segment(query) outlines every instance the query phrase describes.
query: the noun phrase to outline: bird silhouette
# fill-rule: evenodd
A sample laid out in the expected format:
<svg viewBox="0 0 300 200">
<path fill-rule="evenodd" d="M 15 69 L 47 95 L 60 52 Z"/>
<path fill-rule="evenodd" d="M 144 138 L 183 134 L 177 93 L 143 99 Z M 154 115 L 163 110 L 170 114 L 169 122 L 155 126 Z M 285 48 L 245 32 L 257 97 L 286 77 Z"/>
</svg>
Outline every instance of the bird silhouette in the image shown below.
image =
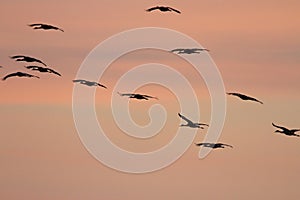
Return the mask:
<svg viewBox="0 0 300 200">
<path fill-rule="evenodd" d="M 64 32 L 64 30 L 55 26 L 47 24 L 40 23 L 34 23 L 36 24 L 31 24 L 27 25 L 34 28 L 32 29 L 36 29 L 51 30 L 58 30 L 62 32 Z"/>
<path fill-rule="evenodd" d="M 52 69 L 44 67 L 36 66 L 25 66 L 26 68 L 31 70 L 38 71 L 44 73 L 51 73 L 55 74 L 59 76 L 61 76 L 61 74 L 57 72 Z"/>
<path fill-rule="evenodd" d="M 209 51 L 208 49 L 202 48 L 193 48 L 189 49 L 177 48 L 179 49 L 174 49 L 170 51 L 174 53 L 178 52 L 176 53 L 178 54 L 200 54 L 201 51 Z"/>
<path fill-rule="evenodd" d="M 179 126 L 185 126 L 193 128 L 198 128 L 205 129 L 201 126 L 209 126 L 208 124 L 200 123 L 195 123 L 190 120 L 181 114 L 179 112 L 178 115 L 179 117 L 187 122 L 187 124 L 182 124 Z"/>
<path fill-rule="evenodd" d="M 160 10 L 162 12 L 169 12 L 167 11 L 171 12 L 173 11 L 180 14 L 182 13 L 178 10 L 171 7 L 165 6 L 154 6 L 156 7 L 152 7 L 148 9 L 145 10 L 148 12 L 150 12 L 154 10 Z"/>
<path fill-rule="evenodd" d="M 45 65 L 43 66 L 47 66 L 45 63 L 38 59 L 32 57 L 21 55 L 14 55 L 16 56 L 12 56 L 9 58 L 13 59 L 18 62 L 20 61 L 29 62 L 35 62 Z"/>
<path fill-rule="evenodd" d="M 37 76 L 22 72 L 17 72 L 9 74 L 2 78 L 3 81 L 11 77 L 17 76 L 18 77 L 25 77 L 32 78 L 30 77 L 40 78 Z"/>
<path fill-rule="evenodd" d="M 74 83 L 78 83 L 88 86 L 99 86 L 107 89 L 107 87 L 106 86 L 101 84 L 97 82 L 89 81 L 81 79 L 76 79 L 78 80 L 73 80 Z"/>
<path fill-rule="evenodd" d="M 273 126 L 279 129 L 282 129 L 280 130 L 276 130 L 275 132 L 284 134 L 288 136 L 293 136 L 300 137 L 300 135 L 294 133 L 300 131 L 300 129 L 288 129 L 284 127 L 276 125 L 273 123 L 272 124 Z"/>
<path fill-rule="evenodd" d="M 257 99 L 243 94 L 237 93 L 226 93 L 229 95 L 236 96 L 243 100 L 248 100 L 257 102 L 261 104 L 263 104 L 263 102 Z"/>
<path fill-rule="evenodd" d="M 196 146 L 202 146 L 215 149 L 219 148 L 223 148 L 228 147 L 233 148 L 233 146 L 227 144 L 219 143 L 195 143 Z"/>
<path fill-rule="evenodd" d="M 118 92 L 119 95 L 122 96 L 128 96 L 130 98 L 134 98 L 140 100 L 147 100 L 151 99 L 151 98 L 159 100 L 157 99 L 159 98 L 151 96 L 142 94 L 130 93 L 122 93 Z"/>
</svg>

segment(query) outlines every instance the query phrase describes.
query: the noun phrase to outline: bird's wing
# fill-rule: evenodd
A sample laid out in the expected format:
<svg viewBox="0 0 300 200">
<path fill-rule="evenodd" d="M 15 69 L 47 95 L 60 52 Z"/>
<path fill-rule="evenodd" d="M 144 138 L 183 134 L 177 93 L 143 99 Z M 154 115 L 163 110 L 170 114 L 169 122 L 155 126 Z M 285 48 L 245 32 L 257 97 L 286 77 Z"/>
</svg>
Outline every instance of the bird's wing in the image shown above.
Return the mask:
<svg viewBox="0 0 300 200">
<path fill-rule="evenodd" d="M 188 119 L 184 116 L 179 113 L 178 112 L 179 117 L 186 121 L 188 124 L 193 124 L 193 122 L 192 121 Z"/>
<path fill-rule="evenodd" d="M 2 78 L 3 81 L 10 77 L 16 76 L 17 75 L 17 71 L 16 73 L 13 73 L 9 74 Z"/>
<path fill-rule="evenodd" d="M 290 131 L 292 132 L 296 132 L 300 131 L 300 129 L 291 129 Z"/>
<path fill-rule="evenodd" d="M 220 143 L 219 142 L 220 145 L 225 146 L 232 148 L 234 147 L 231 145 Z"/>
<path fill-rule="evenodd" d="M 194 123 L 200 126 L 210 126 L 208 124 L 202 123 Z"/>
<path fill-rule="evenodd" d="M 29 69 L 36 70 L 40 68 L 39 66 L 25 66 L 25 68 Z"/>
<path fill-rule="evenodd" d="M 243 95 L 248 98 L 248 100 L 256 101 L 257 102 L 261 104 L 263 104 L 263 102 L 255 98 L 249 96 Z"/>
<path fill-rule="evenodd" d="M 35 62 L 37 62 L 43 64 L 45 66 L 47 66 L 45 63 L 38 59 L 34 58 L 31 58 L 35 60 Z"/>
<path fill-rule="evenodd" d="M 226 94 L 229 94 L 227 95 L 239 96 L 240 94 L 232 92 Z"/>
<path fill-rule="evenodd" d="M 130 93 L 124 93 L 116 92 L 121 96 L 132 96 L 134 94 Z"/>
<path fill-rule="evenodd" d="M 156 97 L 151 96 L 147 95 L 141 95 L 144 97 L 149 98 L 153 98 L 158 100 L 158 98 Z"/>
<path fill-rule="evenodd" d="M 84 81 L 86 80 L 78 79 L 77 80 L 73 80 L 71 81 L 75 83 Z"/>
<path fill-rule="evenodd" d="M 171 7 L 167 7 L 173 11 L 178 13 L 181 14 L 181 12 L 180 11 L 175 9 Z"/>
<path fill-rule="evenodd" d="M 159 7 L 157 5 L 156 7 L 152 7 L 148 9 L 145 10 L 149 12 L 150 12 L 154 10 L 159 9 Z"/>
<path fill-rule="evenodd" d="M 96 84 L 99 86 L 107 89 L 107 87 L 106 86 L 99 83 Z"/>
<path fill-rule="evenodd" d="M 210 51 L 208 49 L 204 48 L 194 48 L 190 50 L 197 51 Z"/>
<path fill-rule="evenodd" d="M 40 77 L 30 74 L 26 73 L 23 73 L 24 76 L 31 77 L 40 78 Z"/>
<path fill-rule="evenodd" d="M 206 143 L 195 143 L 196 146 L 201 146 L 205 144 Z"/>
<path fill-rule="evenodd" d="M 263 102 L 257 99 L 243 94 L 237 93 L 233 93 L 235 92 L 231 93 L 228 93 L 226 94 L 236 96 L 244 100 L 250 100 L 255 101 L 259 103 L 263 104 Z"/>
<path fill-rule="evenodd" d="M 49 27 L 53 29 L 58 30 L 64 32 L 63 29 L 60 28 L 52 25 L 46 25 Z"/>
<path fill-rule="evenodd" d="M 290 130 L 286 128 L 281 126 L 275 125 L 273 122 L 272 124 L 273 126 L 280 129 L 287 131 L 288 131 Z"/>
<path fill-rule="evenodd" d="M 28 24 L 28 26 L 32 27 L 37 26 L 41 26 L 45 24 L 37 23 L 33 23 L 35 24 Z"/>
<path fill-rule="evenodd" d="M 59 76 L 61 76 L 61 74 L 52 69 L 49 68 L 47 69 L 51 72 L 49 73 L 53 73 Z"/>
<path fill-rule="evenodd" d="M 20 58 L 24 57 L 23 58 L 25 57 L 22 55 L 17 55 L 9 57 L 12 59 Z"/>
<path fill-rule="evenodd" d="M 171 50 L 171 52 L 177 52 L 175 51 L 181 52 L 179 51 L 184 51 L 186 49 L 178 49 L 180 48 Z"/>
</svg>

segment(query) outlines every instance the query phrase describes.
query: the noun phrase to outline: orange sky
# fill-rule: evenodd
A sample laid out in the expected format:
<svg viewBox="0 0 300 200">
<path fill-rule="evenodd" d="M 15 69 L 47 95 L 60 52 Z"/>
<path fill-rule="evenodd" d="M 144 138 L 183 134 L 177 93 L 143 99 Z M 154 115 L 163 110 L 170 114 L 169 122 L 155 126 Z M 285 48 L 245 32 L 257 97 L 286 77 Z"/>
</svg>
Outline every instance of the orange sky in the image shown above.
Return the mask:
<svg viewBox="0 0 300 200">
<path fill-rule="evenodd" d="M 292 128 L 300 127 L 299 115 L 300 87 L 299 77 L 300 51 L 300 2 L 295 0 L 282 1 L 274 0 L 256 1 L 221 0 L 205 1 L 118 1 L 33 1 L 2 0 L 0 10 L 1 25 L 0 50 L 0 76 L 19 70 L 25 71 L 24 64 L 13 61 L 8 57 L 17 54 L 30 55 L 41 59 L 62 74 L 62 78 L 49 74 L 39 74 L 41 79 L 24 79 L 13 78 L 0 82 L 0 119 L 1 123 L 0 158 L 0 199 L 191 199 L 201 198 L 216 199 L 299 199 L 300 193 L 297 188 L 300 177 L 299 140 L 275 134 L 270 122 L 274 122 Z M 233 145 L 233 149 L 216 150 L 203 160 L 198 159 L 198 148 L 193 146 L 177 161 L 169 167 L 154 173 L 135 175 L 118 172 L 102 165 L 89 154 L 80 141 L 74 125 L 72 113 L 72 82 L 83 60 L 94 47 L 109 37 L 122 31 L 148 26 L 170 28 L 188 35 L 210 50 L 209 54 L 220 70 L 227 91 L 238 91 L 261 99 L 265 105 L 248 102 L 243 102 L 233 97 L 227 98 L 227 117 L 220 141 Z M 138 92 L 154 94 L 160 97 L 160 102 L 152 101 L 139 104 L 135 101 L 130 103 L 130 109 L 134 120 L 141 125 L 149 124 L 148 108 L 156 102 L 165 106 L 168 116 L 166 125 L 160 134 L 148 140 L 136 140 L 127 136 L 115 126 L 111 116 L 110 101 L 111 93 L 115 83 L 125 71 L 135 66 L 154 61 L 172 66 L 189 79 L 195 90 L 201 108 L 201 121 L 210 123 L 210 99 L 203 80 L 193 72 L 188 64 L 172 55 L 161 57 L 151 51 L 142 51 L 127 55 L 114 62 L 101 81 L 107 85 L 109 90 L 97 89 L 96 98 L 96 112 L 105 130 L 110 131 L 109 137 L 116 145 L 131 151 L 145 151 L 154 150 L 164 145 L 174 136 L 174 132 L 181 121 L 176 114 L 181 110 L 174 96 L 166 89 L 154 86 L 140 87 Z M 62 27 L 66 32 L 44 31 L 34 31 L 26 25 L 35 22 L 44 22 Z M 148 14 L 144 10 L 155 5 L 169 5 L 182 11 L 182 14 L 153 12 Z M 198 131 L 194 142 L 202 142 L 207 129 Z"/>
</svg>

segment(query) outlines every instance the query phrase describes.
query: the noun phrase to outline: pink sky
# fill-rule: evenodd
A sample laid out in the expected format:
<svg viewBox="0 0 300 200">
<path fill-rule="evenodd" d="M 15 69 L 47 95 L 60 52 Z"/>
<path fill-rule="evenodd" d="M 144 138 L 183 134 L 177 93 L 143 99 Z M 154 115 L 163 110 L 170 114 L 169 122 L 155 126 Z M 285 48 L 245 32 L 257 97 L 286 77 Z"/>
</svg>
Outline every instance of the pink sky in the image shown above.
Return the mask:
<svg viewBox="0 0 300 200">
<path fill-rule="evenodd" d="M 300 193 L 297 187 L 300 179 L 299 139 L 274 134 L 271 121 L 292 128 L 300 128 L 299 112 L 300 92 L 299 74 L 300 54 L 300 16 L 299 12 L 300 2 L 295 0 L 281 1 L 276 0 L 254 1 L 223 0 L 203 1 L 118 1 L 30 1 L 2 0 L 0 11 L 1 36 L 0 41 L 0 77 L 19 70 L 26 71 L 23 63 L 17 63 L 8 57 L 19 54 L 34 56 L 41 59 L 62 74 L 62 77 L 31 72 L 40 75 L 41 79 L 24 79 L 13 78 L 0 82 L 0 119 L 1 123 L 0 158 L 0 199 L 191 199 L 202 198 L 217 199 L 299 199 Z M 92 157 L 84 147 L 79 138 L 73 121 L 72 110 L 72 82 L 81 64 L 90 51 L 98 44 L 114 34 L 130 29 L 148 26 L 170 28 L 188 35 L 210 50 L 209 54 L 220 70 L 227 91 L 237 91 L 262 99 L 264 105 L 244 101 L 228 96 L 226 120 L 220 141 L 233 145 L 233 149 L 216 150 L 203 160 L 198 159 L 198 148 L 193 146 L 177 161 L 169 167 L 154 173 L 135 175 L 118 172 L 103 165 Z M 142 93 L 151 93 L 160 97 L 159 103 L 165 106 L 168 116 L 166 125 L 160 134 L 148 140 L 136 140 L 127 136 L 115 126 L 111 115 L 110 104 L 111 90 L 122 73 L 134 66 L 155 61 L 173 66 L 189 79 L 195 89 L 201 110 L 201 121 L 209 123 L 210 117 L 210 99 L 204 83 L 195 73 L 185 70 L 189 65 L 179 59 L 175 61 L 172 55 L 163 58 L 152 56 L 151 52 L 136 52 L 115 62 L 102 80 L 110 90 L 97 89 L 96 98 L 97 115 L 103 122 L 104 129 L 111 132 L 108 137 L 121 147 L 133 151 L 145 151 L 154 150 L 164 145 L 174 136 L 173 132 L 181 122 L 177 115 L 180 110 L 175 98 L 170 92 L 159 87 L 142 87 L 138 91 Z M 150 101 L 143 104 L 133 105 L 137 102 L 131 102 L 130 107 L 133 118 L 137 123 L 143 125 L 149 123 L 148 108 L 156 101 Z M 44 22 L 62 27 L 65 32 L 31 30 L 27 23 Z M 144 10 L 155 5 L 168 5 L 180 10 L 183 14 L 153 12 L 148 14 Z M 195 142 L 202 142 L 207 129 L 198 131 Z"/>
</svg>

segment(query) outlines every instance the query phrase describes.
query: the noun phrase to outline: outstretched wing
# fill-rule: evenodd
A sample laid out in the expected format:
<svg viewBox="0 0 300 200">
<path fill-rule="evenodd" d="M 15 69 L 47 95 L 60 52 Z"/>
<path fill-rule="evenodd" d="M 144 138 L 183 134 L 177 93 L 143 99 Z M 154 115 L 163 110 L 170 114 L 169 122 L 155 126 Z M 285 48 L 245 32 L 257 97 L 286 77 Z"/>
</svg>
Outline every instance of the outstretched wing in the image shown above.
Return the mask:
<svg viewBox="0 0 300 200">
<path fill-rule="evenodd" d="M 43 64 L 45 66 L 47 66 L 44 62 L 38 59 L 30 57 L 27 58 L 30 58 L 36 62 Z"/>
<path fill-rule="evenodd" d="M 121 96 L 132 96 L 134 94 L 130 93 L 124 93 L 116 92 Z"/>
<path fill-rule="evenodd" d="M 24 56 L 22 55 L 17 55 L 13 56 L 10 56 L 11 59 L 24 58 Z"/>
<path fill-rule="evenodd" d="M 205 143 L 195 143 L 196 146 L 200 146 L 205 145 Z"/>
<path fill-rule="evenodd" d="M 292 132 L 296 132 L 300 131 L 300 129 L 291 129 L 290 131 Z"/>
<path fill-rule="evenodd" d="M 236 96 L 242 99 L 243 100 L 248 100 L 255 101 L 259 103 L 263 104 L 263 102 L 257 99 L 243 94 L 237 93 L 228 93 L 226 94 Z"/>
<path fill-rule="evenodd" d="M 81 79 L 75 79 L 77 80 L 73 80 L 71 81 L 75 83 L 79 82 L 86 81 Z"/>
<path fill-rule="evenodd" d="M 99 83 L 97 83 L 97 85 L 106 89 L 108 88 L 106 86 Z"/>
<path fill-rule="evenodd" d="M 158 100 L 158 98 L 156 97 L 151 96 L 147 95 L 141 95 L 144 97 L 149 98 L 153 98 Z"/>
<path fill-rule="evenodd" d="M 223 146 L 226 146 L 232 148 L 234 147 L 231 145 L 221 143 L 217 143 Z"/>
<path fill-rule="evenodd" d="M 51 72 L 49 73 L 53 73 L 59 76 L 61 76 L 61 74 L 52 69 L 48 68 L 47 69 Z"/>
<path fill-rule="evenodd" d="M 205 48 L 194 48 L 190 50 L 197 51 L 211 51 Z"/>
<path fill-rule="evenodd" d="M 178 116 L 184 120 L 189 124 L 193 124 L 193 122 L 184 116 L 179 113 L 178 112 Z"/>
<path fill-rule="evenodd" d="M 180 11 L 175 9 L 171 7 L 168 7 L 169 9 L 180 14 L 182 13 Z"/>
<path fill-rule="evenodd" d="M 2 78 L 3 81 L 7 79 L 8 78 L 15 76 L 17 76 L 17 72 L 15 73 L 13 73 L 9 74 Z"/>
<path fill-rule="evenodd" d="M 186 50 L 184 49 L 180 48 L 182 49 L 179 48 L 178 49 L 174 49 L 169 52 L 178 52 L 176 51 L 180 52 Z"/>
<path fill-rule="evenodd" d="M 156 7 L 152 7 L 148 9 L 145 10 L 148 12 L 150 12 L 154 10 L 159 9 L 159 7 L 157 5 Z"/>
<path fill-rule="evenodd" d="M 203 123 L 194 123 L 200 126 L 207 126 L 208 127 L 210 125 Z"/>
<path fill-rule="evenodd" d="M 286 128 L 281 126 L 275 125 L 273 122 L 272 125 L 277 128 L 282 129 L 284 131 L 288 131 L 290 130 Z"/>
<path fill-rule="evenodd" d="M 41 26 L 45 24 L 38 23 L 34 23 L 32 24 L 28 24 L 28 26 L 32 27 L 37 26 Z"/>
</svg>

